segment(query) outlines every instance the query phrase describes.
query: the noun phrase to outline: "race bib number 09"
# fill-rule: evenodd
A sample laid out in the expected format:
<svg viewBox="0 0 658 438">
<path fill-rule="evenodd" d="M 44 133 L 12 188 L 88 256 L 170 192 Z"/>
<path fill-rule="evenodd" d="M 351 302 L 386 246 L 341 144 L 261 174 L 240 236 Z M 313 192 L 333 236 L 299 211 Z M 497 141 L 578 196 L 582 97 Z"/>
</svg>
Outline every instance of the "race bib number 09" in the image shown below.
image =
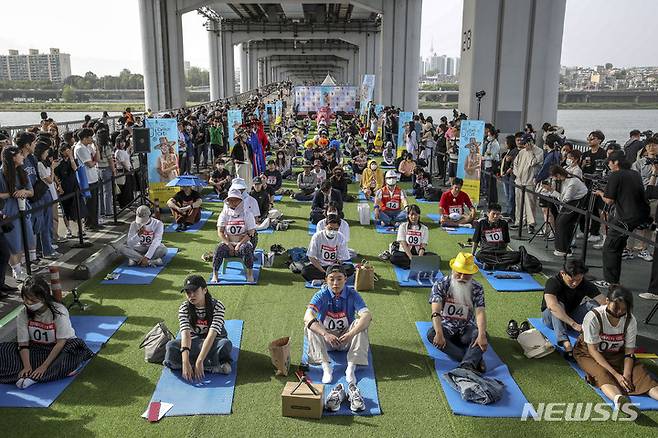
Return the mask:
<svg viewBox="0 0 658 438">
<path fill-rule="evenodd" d="M 419 231 L 410 231 L 412 230 L 408 231 L 407 232 L 406 240 L 408 245 L 416 246 L 420 245 L 422 237 L 422 233 Z"/>
</svg>

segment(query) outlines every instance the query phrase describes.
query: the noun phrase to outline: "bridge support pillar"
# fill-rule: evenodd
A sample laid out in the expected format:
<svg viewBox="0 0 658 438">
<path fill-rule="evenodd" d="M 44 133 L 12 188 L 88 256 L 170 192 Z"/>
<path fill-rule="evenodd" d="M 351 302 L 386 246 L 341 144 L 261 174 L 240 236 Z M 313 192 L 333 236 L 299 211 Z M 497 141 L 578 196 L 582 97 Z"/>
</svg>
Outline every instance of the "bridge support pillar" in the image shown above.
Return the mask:
<svg viewBox="0 0 658 438">
<path fill-rule="evenodd" d="M 460 76 L 459 109 L 472 118 L 477 118 L 477 100 L 474 93 L 483 89 L 487 95 L 482 99 L 480 119 L 494 123 L 502 132 L 516 132 L 527 122 L 539 127 L 544 122 L 555 123 L 557 118 L 560 60 L 566 0 L 464 0 Z"/>
</svg>

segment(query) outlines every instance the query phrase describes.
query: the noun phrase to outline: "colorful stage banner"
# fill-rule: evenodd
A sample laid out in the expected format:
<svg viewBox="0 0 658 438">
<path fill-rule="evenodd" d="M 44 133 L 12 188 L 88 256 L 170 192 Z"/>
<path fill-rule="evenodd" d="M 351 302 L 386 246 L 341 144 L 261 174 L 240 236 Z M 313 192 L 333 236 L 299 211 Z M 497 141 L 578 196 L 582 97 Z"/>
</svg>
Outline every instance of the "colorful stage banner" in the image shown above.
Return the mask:
<svg viewBox="0 0 658 438">
<path fill-rule="evenodd" d="M 283 115 L 283 101 L 278 99 L 275 103 L 275 123 L 279 125 L 282 121 Z"/>
<path fill-rule="evenodd" d="M 363 79 L 360 92 L 360 114 L 361 116 L 365 115 L 367 110 L 368 104 L 372 100 L 374 95 L 375 79 L 375 75 L 367 74 L 363 76 Z"/>
<path fill-rule="evenodd" d="M 398 125 L 397 144 L 397 152 L 396 156 L 400 157 L 401 152 L 404 148 L 406 143 L 405 140 L 405 125 L 407 125 L 409 121 L 413 120 L 413 112 L 400 112 L 399 115 Z"/>
<path fill-rule="evenodd" d="M 235 134 L 237 130 L 242 124 L 242 111 L 238 109 L 229 109 L 228 114 L 228 119 L 227 119 L 229 134 L 228 132 L 229 140 L 229 144 L 231 148 L 235 145 Z"/>
<path fill-rule="evenodd" d="M 151 152 L 147 154 L 148 179 L 150 196 L 152 200 L 159 199 L 161 207 L 179 190 L 175 187 L 166 187 L 166 183 L 179 175 L 178 151 L 179 149 L 178 141 L 179 139 L 177 125 L 177 120 L 172 118 L 146 118 L 146 126 L 149 130 L 149 139 Z"/>
<path fill-rule="evenodd" d="M 263 123 L 267 125 L 268 124 L 270 123 L 270 114 L 274 119 L 275 115 L 275 108 L 274 104 L 267 103 L 266 105 L 265 103 L 265 110 L 263 116 Z M 274 122 L 274 120 L 271 121 Z"/>
<path fill-rule="evenodd" d="M 485 122 L 478 120 L 463 120 L 460 125 L 459 154 L 456 176 L 464 180 L 463 190 L 470 196 L 472 202 L 476 205 L 479 201 L 480 185 L 480 177 L 481 147 L 484 137 L 484 128 Z"/>
<path fill-rule="evenodd" d="M 329 106 L 334 113 L 339 112 L 354 113 L 356 104 L 357 88 L 352 86 L 298 86 L 294 88 L 294 105 L 299 113 L 317 112 L 322 107 Z"/>
<path fill-rule="evenodd" d="M 374 108 L 375 115 L 378 117 L 380 116 L 384 109 L 384 105 L 380 104 L 376 104 Z"/>
</svg>

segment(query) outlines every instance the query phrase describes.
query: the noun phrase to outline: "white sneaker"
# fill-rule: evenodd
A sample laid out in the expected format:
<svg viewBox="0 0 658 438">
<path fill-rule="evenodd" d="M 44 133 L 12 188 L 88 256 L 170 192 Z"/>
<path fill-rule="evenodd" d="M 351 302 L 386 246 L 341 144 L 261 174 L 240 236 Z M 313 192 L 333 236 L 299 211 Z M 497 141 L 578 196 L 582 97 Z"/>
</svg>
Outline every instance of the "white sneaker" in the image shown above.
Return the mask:
<svg viewBox="0 0 658 438">
<path fill-rule="evenodd" d="M 162 266 L 163 264 L 163 260 L 161 258 L 158 258 L 151 260 L 150 264 L 153 266 Z"/>
<path fill-rule="evenodd" d="M 557 250 L 556 249 L 553 253 L 555 256 L 560 257 L 566 257 L 568 253 Z"/>
<path fill-rule="evenodd" d="M 13 276 L 16 282 L 21 283 L 23 283 L 27 278 L 27 274 L 23 271 L 21 269 L 21 271 L 17 273 L 15 272 L 14 271 Z"/>
<path fill-rule="evenodd" d="M 25 389 L 34 384 L 38 382 L 30 378 L 21 378 L 23 379 L 19 379 L 16 383 L 16 386 L 20 389 Z"/>
<path fill-rule="evenodd" d="M 350 402 L 350 410 L 354 412 L 363 411 L 365 408 L 365 403 L 362 397 L 358 388 L 354 383 L 350 383 L 348 387 L 347 397 Z"/>
<path fill-rule="evenodd" d="M 643 250 L 637 253 L 637 257 L 638 257 L 648 262 L 649 262 L 653 261 L 653 257 L 647 250 Z"/>
<path fill-rule="evenodd" d="M 610 284 L 610 283 L 604 280 L 598 280 L 593 282 L 594 285 L 600 288 L 605 289 L 609 288 Z"/>
<path fill-rule="evenodd" d="M 129 259 L 128 262 L 128 266 L 134 266 L 138 263 L 137 262 L 131 259 Z"/>
<path fill-rule="evenodd" d="M 599 242 L 602 238 L 600 235 L 590 235 L 587 240 L 588 242 L 595 243 Z"/>
<path fill-rule="evenodd" d="M 658 294 L 655 294 L 650 292 L 646 292 L 644 293 L 640 293 L 639 296 L 640 297 L 644 299 L 651 300 L 657 300 L 658 302 Z"/>
<path fill-rule="evenodd" d="M 346 393 L 345 393 L 343 385 L 339 383 L 337 386 L 332 389 L 330 393 L 325 402 L 325 409 L 332 412 L 335 412 L 339 410 L 342 403 L 346 398 Z"/>
</svg>

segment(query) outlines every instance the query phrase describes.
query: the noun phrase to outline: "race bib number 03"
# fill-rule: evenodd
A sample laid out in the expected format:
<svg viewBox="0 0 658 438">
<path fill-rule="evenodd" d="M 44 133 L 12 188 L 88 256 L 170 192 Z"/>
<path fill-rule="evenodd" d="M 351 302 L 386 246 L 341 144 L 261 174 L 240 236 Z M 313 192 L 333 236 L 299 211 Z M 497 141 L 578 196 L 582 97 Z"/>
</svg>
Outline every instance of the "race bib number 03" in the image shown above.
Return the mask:
<svg viewBox="0 0 658 438">
<path fill-rule="evenodd" d="M 443 309 L 442 316 L 446 318 L 461 320 L 466 320 L 469 314 L 469 309 L 466 305 L 458 303 L 450 302 L 446 302 Z"/>
<path fill-rule="evenodd" d="M 45 323 L 37 321 L 28 321 L 28 330 L 30 339 L 32 342 L 44 344 L 50 344 L 56 342 L 56 329 L 54 323 Z"/>
<path fill-rule="evenodd" d="M 347 316 L 344 312 L 327 312 L 323 323 L 326 329 L 332 332 L 342 332 L 346 330 L 349 326 Z"/>
</svg>

